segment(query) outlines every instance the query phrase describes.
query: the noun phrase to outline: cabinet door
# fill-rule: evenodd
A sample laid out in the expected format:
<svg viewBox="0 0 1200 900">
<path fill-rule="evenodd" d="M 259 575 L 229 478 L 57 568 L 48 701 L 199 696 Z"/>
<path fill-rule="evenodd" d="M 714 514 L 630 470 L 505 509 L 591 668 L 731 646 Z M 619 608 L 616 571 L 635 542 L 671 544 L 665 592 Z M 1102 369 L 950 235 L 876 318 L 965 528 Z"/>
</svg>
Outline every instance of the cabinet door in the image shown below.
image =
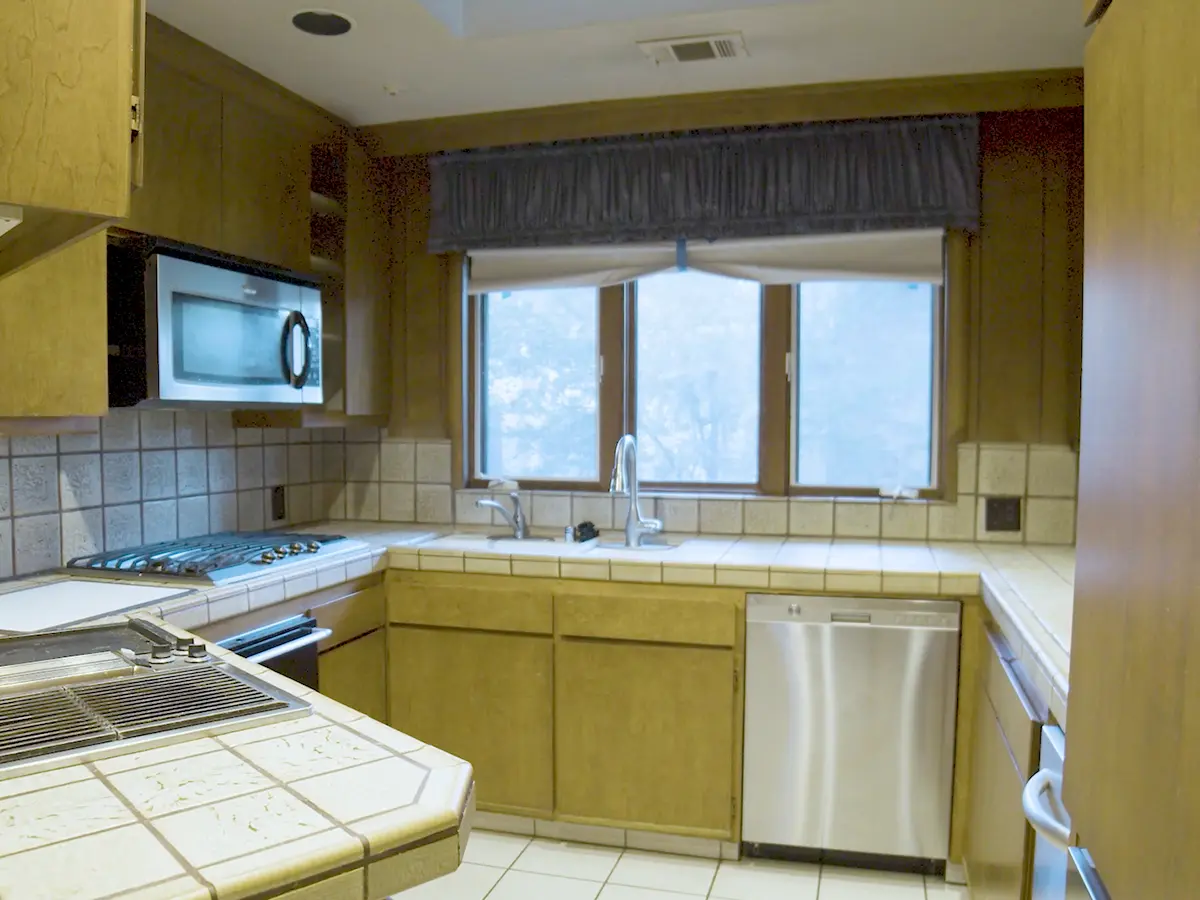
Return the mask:
<svg viewBox="0 0 1200 900">
<path fill-rule="evenodd" d="M 387 185 L 382 168 L 352 139 L 347 142 L 347 211 L 345 246 L 345 414 L 350 415 L 385 415 L 390 412 L 391 394 L 390 337 L 390 233 Z"/>
<path fill-rule="evenodd" d="M 221 190 L 222 98 L 219 89 L 195 80 L 171 67 L 167 61 L 152 57 L 147 61 L 145 111 L 143 186 L 133 195 L 129 220 L 122 227 L 209 248 L 218 248 L 221 243 Z"/>
<path fill-rule="evenodd" d="M 969 818 L 965 862 L 973 900 L 1022 900 L 1026 878 L 1030 841 L 1021 801 L 1024 780 L 1005 740 L 1000 721 L 985 694 L 981 690 L 975 715 Z"/>
<path fill-rule="evenodd" d="M 0 281 L 0 417 L 60 417 L 105 415 L 108 407 L 107 370 L 107 237 L 102 231 L 38 261 Z"/>
<path fill-rule="evenodd" d="M 715 837 L 731 837 L 733 826 L 734 659 L 733 650 L 569 639 L 559 641 L 556 654 L 555 753 L 557 780 L 556 806 L 558 814 L 644 826 L 655 826 Z"/>
<path fill-rule="evenodd" d="M 320 654 L 318 672 L 320 693 L 379 721 L 386 721 L 387 709 L 386 632 L 382 628 Z"/>
<path fill-rule="evenodd" d="M 535 813 L 548 816 L 553 809 L 554 771 L 552 723 L 553 703 L 553 642 L 549 637 L 399 626 L 389 627 L 389 725 L 470 762 L 475 770 L 479 806 L 498 811 Z"/>
<path fill-rule="evenodd" d="M 1200 261 L 1200 109 L 1196 77 L 1200 46 L 1200 5 L 1193 0 L 1116 0 L 1092 33 L 1086 55 L 1085 307 L 1077 560 L 1071 654 L 1068 742 L 1064 779 L 1065 802 L 1081 845 L 1088 848 L 1112 897 L 1194 898 L 1200 880 L 1200 751 L 1200 556 L 1197 552 L 1196 487 L 1200 482 Z"/>
<path fill-rule="evenodd" d="M 130 188 L 130 147 L 133 76 L 130 52 L 134 39 L 134 0 L 89 0 L 85 3 L 69 3 L 58 0 L 7 0 L 0 4 L 0 172 L 0 202 L 108 217 L 124 217 L 128 211 Z"/>
<path fill-rule="evenodd" d="M 223 102 L 222 195 L 222 249 L 234 254 L 298 270 L 308 270 L 310 219 L 309 186 L 311 163 L 311 143 L 302 129 L 237 97 L 226 95 Z"/>
</svg>

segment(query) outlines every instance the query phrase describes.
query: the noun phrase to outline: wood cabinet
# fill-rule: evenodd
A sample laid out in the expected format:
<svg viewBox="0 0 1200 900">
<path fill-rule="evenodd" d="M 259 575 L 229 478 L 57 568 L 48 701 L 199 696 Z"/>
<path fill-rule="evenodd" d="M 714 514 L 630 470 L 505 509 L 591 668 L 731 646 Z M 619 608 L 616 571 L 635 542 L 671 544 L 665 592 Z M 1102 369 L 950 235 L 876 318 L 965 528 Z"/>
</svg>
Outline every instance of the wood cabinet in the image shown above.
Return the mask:
<svg viewBox="0 0 1200 900">
<path fill-rule="evenodd" d="M 389 724 L 470 761 L 475 767 L 481 809 L 569 821 L 735 840 L 739 834 L 741 737 L 742 592 L 720 589 L 598 584 L 500 576 L 397 572 L 389 574 Z"/>
<path fill-rule="evenodd" d="M 542 586 L 509 585 L 507 578 L 452 579 L 407 575 L 392 578 L 389 590 L 389 725 L 469 761 L 475 767 L 478 805 L 487 810 L 550 817 L 554 808 L 554 758 L 553 751 L 554 657 L 550 593 Z"/>
<path fill-rule="evenodd" d="M 222 112 L 222 239 L 220 249 L 241 256 L 293 269 L 309 269 L 309 194 L 311 142 L 302 130 L 272 113 L 238 97 L 225 95 Z"/>
<path fill-rule="evenodd" d="M 389 683 L 390 725 L 469 761 L 475 769 L 478 805 L 489 810 L 547 816 L 553 811 L 554 763 L 552 748 L 553 674 L 553 643 L 551 637 L 456 629 L 436 629 L 393 625 L 389 627 L 390 679 Z"/>
<path fill-rule="evenodd" d="M 387 721 L 387 684 L 386 629 L 379 628 L 369 633 L 355 638 L 332 649 L 321 652 L 318 658 L 320 693 L 381 722 Z"/>
<path fill-rule="evenodd" d="M 736 798 L 732 784 L 735 706 L 735 670 L 733 649 L 569 639 L 558 642 L 555 657 L 555 734 L 556 810 L 561 816 L 730 839 L 733 834 Z"/>
<path fill-rule="evenodd" d="M 364 588 L 316 595 L 309 611 L 320 627 L 331 629 L 332 634 L 319 644 L 318 676 L 321 693 L 379 721 L 387 720 L 387 685 L 388 681 L 385 618 L 386 594 L 381 583 Z"/>
<path fill-rule="evenodd" d="M 219 89 L 187 75 L 158 54 L 151 54 L 147 64 L 146 81 L 145 171 L 143 187 L 134 194 L 129 217 L 122 227 L 208 248 L 220 248 L 222 240 L 222 96 Z"/>
<path fill-rule="evenodd" d="M 0 5 L 0 145 L 0 204 L 17 207 L 23 222 L 0 238 L 0 277 L 104 227 L 108 221 L 127 215 L 135 166 L 139 74 L 142 7 L 141 0 L 91 0 L 87 3 L 64 3 L 57 0 L 11 0 Z"/>
<path fill-rule="evenodd" d="M 1112 897 L 1194 898 L 1200 879 L 1200 751 L 1200 556 L 1197 552 L 1196 485 L 1200 483 L 1200 258 L 1197 252 L 1200 210 L 1200 114 L 1197 60 L 1200 56 L 1200 5 L 1191 0 L 1115 0 L 1091 34 L 1086 53 L 1086 146 L 1084 359 L 1077 551 L 1064 795 L 1080 845 L 1088 849 Z"/>
<path fill-rule="evenodd" d="M 966 844 L 964 859 L 972 900 L 1022 900 L 1026 896 L 1032 867 L 1033 835 L 1026 821 L 1021 800 L 1026 781 L 1037 771 L 1040 721 L 1011 663 L 1005 644 L 988 634 L 985 662 L 976 687 Z"/>
<path fill-rule="evenodd" d="M 0 281 L 0 433 L 24 430 L 20 424 L 4 420 L 36 417 L 45 425 L 36 431 L 60 430 L 60 424 L 44 417 L 100 416 L 108 410 L 107 351 L 107 238 L 102 232 L 81 240 Z"/>
</svg>

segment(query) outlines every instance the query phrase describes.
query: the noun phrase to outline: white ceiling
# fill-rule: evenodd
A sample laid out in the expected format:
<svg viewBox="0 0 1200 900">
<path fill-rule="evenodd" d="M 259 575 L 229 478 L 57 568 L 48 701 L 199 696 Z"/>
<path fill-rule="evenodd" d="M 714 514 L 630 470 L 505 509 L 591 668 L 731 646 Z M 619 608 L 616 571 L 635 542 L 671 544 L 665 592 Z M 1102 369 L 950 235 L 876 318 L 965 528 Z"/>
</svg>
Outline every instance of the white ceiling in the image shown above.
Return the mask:
<svg viewBox="0 0 1200 900">
<path fill-rule="evenodd" d="M 799 84 L 1081 66 L 1085 39 L 1078 0 L 796 0 L 771 4 L 758 0 L 322 0 L 310 7 L 300 0 L 149 0 L 149 11 L 356 125 L 598 100 Z M 639 40 L 730 31 L 744 33 L 750 58 L 655 67 L 635 46 Z M 346 36 L 327 38 L 307 36 L 290 26 L 292 14 L 306 8 L 332 9 L 351 17 L 357 26 Z"/>
</svg>

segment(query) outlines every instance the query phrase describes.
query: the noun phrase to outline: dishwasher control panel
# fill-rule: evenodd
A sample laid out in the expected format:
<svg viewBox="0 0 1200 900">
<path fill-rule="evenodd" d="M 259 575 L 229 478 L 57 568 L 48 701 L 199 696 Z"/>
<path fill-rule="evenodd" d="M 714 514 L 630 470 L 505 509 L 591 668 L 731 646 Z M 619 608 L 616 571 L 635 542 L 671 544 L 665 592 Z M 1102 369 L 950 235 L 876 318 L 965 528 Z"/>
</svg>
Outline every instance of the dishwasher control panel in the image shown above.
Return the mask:
<svg viewBox="0 0 1200 900">
<path fill-rule="evenodd" d="M 823 624 L 841 626 L 916 628 L 958 631 L 961 619 L 961 606 L 958 600 L 935 599 L 907 599 L 878 597 L 842 597 L 751 594 L 747 597 L 747 622 L 790 622 L 796 624 Z"/>
</svg>

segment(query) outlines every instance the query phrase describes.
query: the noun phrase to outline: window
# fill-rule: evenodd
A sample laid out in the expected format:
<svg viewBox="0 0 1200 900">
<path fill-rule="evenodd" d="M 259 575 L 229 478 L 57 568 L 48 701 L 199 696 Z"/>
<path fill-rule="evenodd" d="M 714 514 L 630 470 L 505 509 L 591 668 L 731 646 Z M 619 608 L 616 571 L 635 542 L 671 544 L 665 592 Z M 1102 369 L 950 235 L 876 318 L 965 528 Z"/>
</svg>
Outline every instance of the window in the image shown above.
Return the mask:
<svg viewBox="0 0 1200 900">
<path fill-rule="evenodd" d="M 481 302 L 479 454 L 481 476 L 511 475 L 536 480 L 592 481 L 599 475 L 598 436 L 599 406 L 598 297 L 595 288 L 567 288 L 486 294 Z"/>
<path fill-rule="evenodd" d="M 928 488 L 933 482 L 935 363 L 937 289 L 932 284 L 874 281 L 806 282 L 797 288 L 794 412 L 795 480 L 797 484 L 824 487 Z"/>
<path fill-rule="evenodd" d="M 646 482 L 755 485 L 758 481 L 761 320 L 761 286 L 753 282 L 690 271 L 659 274 L 638 280 L 636 287 L 636 359 L 634 379 L 640 478 Z"/>
<path fill-rule="evenodd" d="M 808 266 L 796 285 L 761 285 L 736 269 L 727 276 L 694 270 L 661 272 L 612 287 L 523 290 L 472 297 L 472 454 L 469 461 L 475 487 L 503 474 L 534 487 L 606 491 L 616 439 L 629 431 L 638 437 L 640 482 L 656 490 L 722 491 L 776 495 L 870 495 L 900 487 L 939 497 L 942 485 L 954 481 L 955 454 L 944 452 L 951 438 L 965 429 L 966 325 L 961 299 L 950 310 L 934 266 L 909 274 L 893 255 L 875 280 L 835 280 L 837 267 Z M 965 241 L 949 259 L 965 260 Z"/>
</svg>

